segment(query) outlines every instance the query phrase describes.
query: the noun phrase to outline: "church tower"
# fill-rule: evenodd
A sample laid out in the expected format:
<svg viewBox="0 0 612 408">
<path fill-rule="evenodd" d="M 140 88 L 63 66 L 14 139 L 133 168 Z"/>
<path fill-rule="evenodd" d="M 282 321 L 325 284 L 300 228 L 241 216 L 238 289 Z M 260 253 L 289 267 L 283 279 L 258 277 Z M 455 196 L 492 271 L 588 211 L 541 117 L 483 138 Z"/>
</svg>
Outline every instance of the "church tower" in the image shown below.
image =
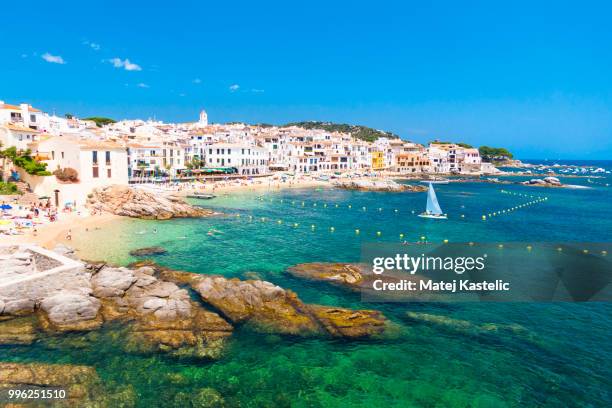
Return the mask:
<svg viewBox="0 0 612 408">
<path fill-rule="evenodd" d="M 207 126 L 208 124 L 208 116 L 205 110 L 201 110 L 201 111 L 199 115 L 199 125 L 203 126 Z"/>
</svg>

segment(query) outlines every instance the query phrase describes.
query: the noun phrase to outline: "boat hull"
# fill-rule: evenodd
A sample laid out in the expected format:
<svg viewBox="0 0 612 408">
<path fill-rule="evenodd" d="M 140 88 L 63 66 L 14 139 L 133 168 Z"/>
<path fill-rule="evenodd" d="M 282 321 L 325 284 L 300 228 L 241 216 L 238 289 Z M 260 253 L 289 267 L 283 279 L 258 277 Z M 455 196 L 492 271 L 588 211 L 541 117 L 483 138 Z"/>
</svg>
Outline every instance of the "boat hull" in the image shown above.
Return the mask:
<svg viewBox="0 0 612 408">
<path fill-rule="evenodd" d="M 439 215 L 423 213 L 421 214 L 419 214 L 418 217 L 424 218 L 437 219 L 441 219 L 446 220 L 448 216 L 444 215 Z"/>
</svg>

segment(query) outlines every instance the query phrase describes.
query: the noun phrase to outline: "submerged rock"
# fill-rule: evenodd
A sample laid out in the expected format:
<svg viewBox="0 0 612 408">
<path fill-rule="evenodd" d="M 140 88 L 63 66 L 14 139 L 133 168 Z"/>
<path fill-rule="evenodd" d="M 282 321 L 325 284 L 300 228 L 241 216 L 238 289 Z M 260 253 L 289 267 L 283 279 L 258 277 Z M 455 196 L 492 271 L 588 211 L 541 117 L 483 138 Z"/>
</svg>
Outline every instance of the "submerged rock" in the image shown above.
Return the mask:
<svg viewBox="0 0 612 408">
<path fill-rule="evenodd" d="M 348 309 L 304 304 L 295 293 L 265 281 L 230 279 L 218 276 L 207 276 L 183 272 L 165 271 L 161 275 L 165 279 L 187 284 L 198 293 L 203 301 L 213 307 L 233 323 L 245 323 L 259 331 L 273 333 L 309 336 L 314 335 L 327 335 L 351 338 L 375 336 L 383 333 L 388 327 L 389 322 L 381 313 L 374 311 Z"/>
<path fill-rule="evenodd" d="M 116 215 L 147 219 L 160 219 L 202 217 L 213 215 L 214 211 L 190 205 L 178 196 L 157 194 L 139 189 L 118 185 L 98 188 L 93 190 L 88 201 L 88 206 L 92 209 L 111 213 Z"/>
<path fill-rule="evenodd" d="M 148 247 L 136 249 L 129 252 L 130 256 L 141 257 L 153 255 L 162 255 L 167 253 L 167 250 L 163 248 L 158 246 L 153 246 L 155 247 Z"/>
<path fill-rule="evenodd" d="M 0 322 L 0 345 L 28 345 L 33 343 L 37 338 L 38 319 L 34 316 L 27 316 L 25 317 L 7 318 Z"/>
<path fill-rule="evenodd" d="M 446 316 L 414 312 L 408 311 L 405 316 L 408 320 L 412 322 L 431 325 L 447 331 L 470 336 L 479 336 L 506 335 L 513 336 L 532 343 L 537 344 L 537 340 L 535 335 L 524 327 L 517 324 L 509 324 L 487 323 L 479 324 L 467 320 L 457 319 Z"/>
<path fill-rule="evenodd" d="M 45 389 L 53 387 L 65 390 L 67 399 L 55 401 L 57 406 L 75 406 L 109 407 L 114 405 L 109 393 L 104 387 L 94 368 L 86 366 L 51 364 L 31 363 L 27 364 L 0 362 L 0 390 L 23 388 L 30 388 Z M 135 400 L 121 401 L 128 406 L 134 406 Z"/>
</svg>

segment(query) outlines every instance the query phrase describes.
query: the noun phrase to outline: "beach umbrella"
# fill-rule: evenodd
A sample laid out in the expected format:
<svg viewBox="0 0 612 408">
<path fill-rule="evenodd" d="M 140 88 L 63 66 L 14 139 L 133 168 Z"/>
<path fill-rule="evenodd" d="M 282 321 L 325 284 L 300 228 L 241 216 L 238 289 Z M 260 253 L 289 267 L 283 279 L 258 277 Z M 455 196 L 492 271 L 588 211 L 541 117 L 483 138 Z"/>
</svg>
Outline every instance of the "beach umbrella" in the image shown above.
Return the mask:
<svg viewBox="0 0 612 408">
<path fill-rule="evenodd" d="M 0 209 L 4 210 L 8 210 L 14 208 L 11 205 L 7 204 L 2 204 L 1 206 L 0 204 Z"/>
</svg>

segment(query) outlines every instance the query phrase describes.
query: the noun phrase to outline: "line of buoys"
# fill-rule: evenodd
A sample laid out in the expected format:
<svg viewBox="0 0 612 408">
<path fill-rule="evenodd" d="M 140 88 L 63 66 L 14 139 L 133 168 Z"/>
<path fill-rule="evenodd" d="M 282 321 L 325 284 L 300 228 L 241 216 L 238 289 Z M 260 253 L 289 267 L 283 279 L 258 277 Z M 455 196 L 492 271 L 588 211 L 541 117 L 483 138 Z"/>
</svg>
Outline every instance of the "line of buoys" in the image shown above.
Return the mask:
<svg viewBox="0 0 612 408">
<path fill-rule="evenodd" d="M 489 218 L 512 212 L 526 207 L 532 205 L 543 202 L 548 200 L 548 197 L 536 197 L 536 196 L 519 193 L 511 192 L 505 190 L 501 190 L 501 193 L 520 196 L 525 197 L 536 198 L 536 199 L 516 206 L 501 210 L 492 212 L 485 215 L 484 214 L 480 217 L 484 221 Z"/>
<path fill-rule="evenodd" d="M 279 201 L 280 203 L 284 203 L 284 199 L 279 199 L 269 198 L 268 201 L 271 202 Z M 301 201 L 301 206 L 304 207 L 311 206 L 307 201 Z M 331 208 L 333 204 L 324 203 L 323 202 L 322 207 L 325 208 Z M 257 200 L 262 201 L 266 201 L 266 198 L 262 196 L 256 198 Z M 318 207 L 320 203 L 313 202 L 311 207 Z M 378 212 L 383 212 L 385 208 L 381 207 L 377 207 Z M 336 203 L 333 206 L 333 208 L 340 208 L 340 204 Z M 367 211 L 367 207 L 365 206 L 360 207 L 363 211 Z M 290 201 L 291 205 L 296 205 L 296 200 Z M 397 209 L 393 209 L 393 213 L 399 213 L 399 209 L 395 208 Z M 352 204 L 348 204 L 347 207 L 348 209 L 352 209 Z M 411 210 L 411 214 L 415 214 L 415 210 Z M 462 219 L 466 216 L 462 215 Z"/>
</svg>

